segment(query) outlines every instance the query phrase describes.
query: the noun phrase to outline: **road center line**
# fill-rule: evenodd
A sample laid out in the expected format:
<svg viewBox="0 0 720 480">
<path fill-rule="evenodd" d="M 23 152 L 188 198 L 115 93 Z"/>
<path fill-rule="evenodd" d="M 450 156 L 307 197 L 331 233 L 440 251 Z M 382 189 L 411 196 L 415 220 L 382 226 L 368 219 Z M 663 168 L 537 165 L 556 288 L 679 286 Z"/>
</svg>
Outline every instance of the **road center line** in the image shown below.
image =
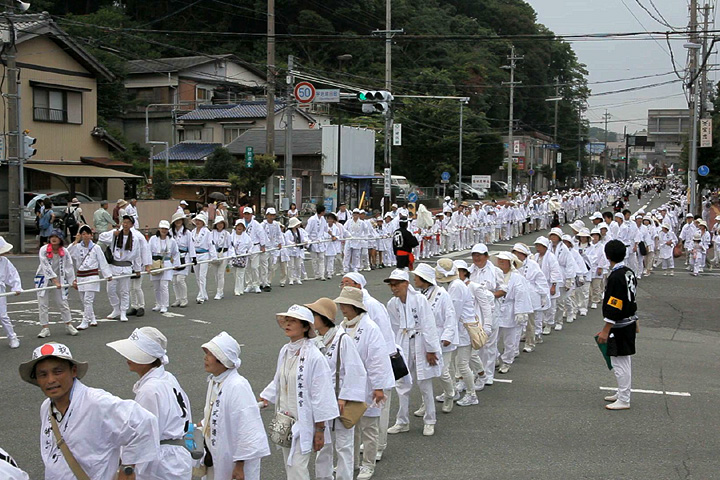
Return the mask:
<svg viewBox="0 0 720 480">
<path fill-rule="evenodd" d="M 685 397 L 689 397 L 692 395 L 688 392 L 682 392 L 660 391 L 656 390 L 636 389 L 631 389 L 631 393 L 642 393 L 659 395 L 663 395 Z M 614 387 L 599 387 L 600 390 L 611 391 L 615 391 L 618 389 Z"/>
</svg>

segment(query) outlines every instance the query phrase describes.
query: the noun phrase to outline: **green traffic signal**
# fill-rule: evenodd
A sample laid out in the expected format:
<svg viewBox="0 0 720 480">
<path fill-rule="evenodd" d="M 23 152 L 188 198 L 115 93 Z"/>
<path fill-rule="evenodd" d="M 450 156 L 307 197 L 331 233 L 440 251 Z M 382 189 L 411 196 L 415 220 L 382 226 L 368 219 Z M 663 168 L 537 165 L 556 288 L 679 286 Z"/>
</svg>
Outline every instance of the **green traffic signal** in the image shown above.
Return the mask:
<svg viewBox="0 0 720 480">
<path fill-rule="evenodd" d="M 358 99 L 361 101 L 367 101 L 366 95 L 365 92 L 360 92 L 362 93 L 358 93 Z"/>
</svg>

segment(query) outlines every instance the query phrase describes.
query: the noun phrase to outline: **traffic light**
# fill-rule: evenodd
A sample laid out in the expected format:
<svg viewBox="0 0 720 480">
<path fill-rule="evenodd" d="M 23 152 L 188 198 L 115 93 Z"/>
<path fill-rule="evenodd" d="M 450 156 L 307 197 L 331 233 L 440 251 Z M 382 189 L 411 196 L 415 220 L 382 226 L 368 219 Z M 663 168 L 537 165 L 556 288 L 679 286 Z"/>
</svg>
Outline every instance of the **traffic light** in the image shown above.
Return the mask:
<svg viewBox="0 0 720 480">
<path fill-rule="evenodd" d="M 29 131 L 23 131 L 23 145 L 24 151 L 23 158 L 27 160 L 36 154 L 37 150 L 32 146 L 36 143 L 37 139 L 28 135 Z"/>
<path fill-rule="evenodd" d="M 393 97 L 391 93 L 387 91 L 365 91 L 358 93 L 358 100 L 363 103 L 362 108 L 363 113 L 379 113 L 386 114 L 389 112 L 391 103 L 393 99 Z"/>
</svg>

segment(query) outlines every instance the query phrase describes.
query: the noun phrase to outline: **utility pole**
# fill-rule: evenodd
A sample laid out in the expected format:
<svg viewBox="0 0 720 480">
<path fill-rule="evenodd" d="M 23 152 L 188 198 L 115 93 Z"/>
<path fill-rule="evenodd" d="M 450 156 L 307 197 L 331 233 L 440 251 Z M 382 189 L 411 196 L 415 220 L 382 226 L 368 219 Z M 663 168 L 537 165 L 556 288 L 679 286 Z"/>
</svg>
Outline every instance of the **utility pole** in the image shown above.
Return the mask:
<svg viewBox="0 0 720 480">
<path fill-rule="evenodd" d="M 462 198 L 461 194 L 462 186 L 462 178 L 463 156 L 463 110 L 464 104 L 468 102 L 470 98 L 467 98 L 460 101 L 460 112 L 459 135 L 459 164 L 458 183 L 458 187 L 456 190 L 456 197 L 461 200 Z"/>
<path fill-rule="evenodd" d="M 581 104 L 578 108 L 578 154 L 576 166 L 576 178 L 577 186 L 581 188 L 581 184 L 582 148 L 583 144 L 582 131 L 582 108 Z"/>
<path fill-rule="evenodd" d="M 707 66 L 702 70 L 700 86 L 700 99 L 699 106 L 700 118 L 709 118 L 709 113 L 707 107 L 707 103 L 710 97 L 708 90 L 707 77 Z M 704 22 L 703 27 L 702 51 L 701 58 L 705 59 L 708 53 L 708 37 L 709 25 L 710 5 L 706 3 L 703 9 Z"/>
<path fill-rule="evenodd" d="M 624 178 L 626 182 L 627 182 L 629 175 L 629 137 L 627 133 L 627 126 L 624 127 L 625 150 L 625 173 Z"/>
<path fill-rule="evenodd" d="M 606 179 L 607 175 L 607 171 L 609 162 L 607 145 L 608 141 L 608 122 L 610 115 L 606 109 L 603 117 L 605 122 L 604 143 L 603 158 L 604 156 L 603 167 L 603 175 Z"/>
<path fill-rule="evenodd" d="M 559 77 L 555 77 L 555 98 L 554 119 L 553 142 L 556 145 L 558 145 L 557 139 L 558 135 L 558 121 L 560 94 L 559 87 L 560 89 Z M 557 157 L 559 148 L 554 148 L 555 155 L 555 159 L 553 173 L 553 187 L 555 187 L 557 180 Z"/>
<path fill-rule="evenodd" d="M 690 19 L 689 23 L 690 39 L 690 43 L 685 46 L 689 49 L 690 63 L 690 71 L 692 82 L 689 86 L 691 93 L 690 109 L 691 117 L 691 133 L 690 144 L 691 148 L 688 171 L 688 187 L 690 191 L 690 199 L 689 212 L 695 214 L 697 206 L 697 145 L 698 101 L 698 81 L 699 65 L 698 61 L 699 39 L 697 32 L 697 0 L 690 0 Z"/>
<path fill-rule="evenodd" d="M 267 71 L 266 78 L 267 76 L 266 137 L 266 154 L 270 156 L 275 156 L 275 67 L 275 0 L 267 0 Z M 269 177 L 266 186 L 266 205 L 274 205 L 274 174 Z"/>
<path fill-rule="evenodd" d="M 292 147 L 293 120 L 294 110 L 294 104 L 295 100 L 293 96 L 294 84 L 294 78 L 292 74 L 294 67 L 294 58 L 291 54 L 288 58 L 288 81 L 286 114 L 287 116 L 285 134 L 285 188 L 285 197 L 283 200 L 283 210 L 289 209 L 293 195 L 292 174 L 293 170 Z M 296 202 L 301 202 L 302 199 L 296 199 Z"/>
<path fill-rule="evenodd" d="M 12 16 L 6 14 L 6 19 L 9 27 L 8 36 L 5 42 L 4 54 L 8 80 L 7 107 L 8 134 L 7 138 L 8 148 L 8 190 L 9 196 L 8 201 L 9 229 L 8 242 L 13 244 L 15 253 L 25 249 L 21 244 L 22 232 L 22 206 L 20 196 L 22 178 L 20 173 L 22 168 L 23 157 L 21 148 L 20 113 L 19 105 L 20 101 L 18 74 L 19 71 L 16 64 L 16 34 Z"/>
<path fill-rule="evenodd" d="M 514 109 L 514 88 L 516 84 L 520 84 L 523 82 L 515 82 L 515 76 L 516 60 L 524 60 L 524 56 L 515 56 L 515 48 L 513 44 L 511 47 L 511 54 L 508 58 L 510 61 L 510 65 L 502 67 L 502 68 L 510 70 L 510 82 L 503 82 L 503 85 L 510 84 L 509 114 L 508 131 L 508 194 L 511 195 L 513 191 L 513 176 L 512 172 L 513 168 L 513 151 Z"/>
</svg>

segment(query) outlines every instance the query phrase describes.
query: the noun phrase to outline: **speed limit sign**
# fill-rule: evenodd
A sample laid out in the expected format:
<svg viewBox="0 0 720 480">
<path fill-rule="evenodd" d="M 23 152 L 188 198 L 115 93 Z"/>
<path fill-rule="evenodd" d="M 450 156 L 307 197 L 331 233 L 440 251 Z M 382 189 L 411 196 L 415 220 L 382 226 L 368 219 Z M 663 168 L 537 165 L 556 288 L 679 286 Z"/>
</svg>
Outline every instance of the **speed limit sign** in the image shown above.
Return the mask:
<svg viewBox="0 0 720 480">
<path fill-rule="evenodd" d="M 299 82 L 295 87 L 294 91 L 294 95 L 298 102 L 303 104 L 310 103 L 314 100 L 316 92 L 315 87 L 311 83 L 307 82 Z"/>
</svg>

